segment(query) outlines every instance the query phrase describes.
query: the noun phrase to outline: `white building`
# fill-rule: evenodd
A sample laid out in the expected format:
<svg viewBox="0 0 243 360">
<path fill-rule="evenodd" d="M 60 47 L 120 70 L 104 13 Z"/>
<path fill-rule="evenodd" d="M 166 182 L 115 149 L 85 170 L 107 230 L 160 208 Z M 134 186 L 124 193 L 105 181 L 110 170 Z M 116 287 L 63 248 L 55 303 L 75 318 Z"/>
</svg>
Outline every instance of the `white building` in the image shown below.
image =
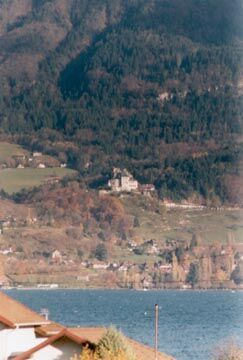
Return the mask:
<svg viewBox="0 0 243 360">
<path fill-rule="evenodd" d="M 59 250 L 55 250 L 54 252 L 53 250 L 52 256 L 52 260 L 56 262 L 61 262 L 63 259 L 61 252 Z"/>
<path fill-rule="evenodd" d="M 93 269 L 98 269 L 103 270 L 107 269 L 110 265 L 109 263 L 97 262 L 99 261 L 95 262 L 92 264 Z"/>
<path fill-rule="evenodd" d="M 74 334 L 67 329 L 64 329 L 50 337 L 45 339 L 43 338 L 40 340 L 36 338 L 38 340 L 38 344 L 14 358 L 12 360 L 26 360 L 30 359 L 35 360 L 69 360 L 75 356 L 75 354 L 81 354 L 84 342 L 84 340 Z"/>
<path fill-rule="evenodd" d="M 0 254 L 7 255 L 11 253 L 13 253 L 12 247 L 11 247 L 8 249 L 0 250 Z"/>
<path fill-rule="evenodd" d="M 46 168 L 45 164 L 41 163 L 38 165 L 38 168 L 42 169 Z"/>
<path fill-rule="evenodd" d="M 26 351 L 31 347 L 34 347 L 38 345 L 43 342 L 43 338 L 37 340 L 35 333 L 34 328 L 6 329 L 8 328 L 0 330 L 0 360 L 8 360 L 15 357 L 20 354 Z"/>
<path fill-rule="evenodd" d="M 50 321 L 48 321 L 38 314 L 12 299 L 0 291 L 0 360 L 5 360 L 14 359 L 16 355 L 28 350 L 31 347 L 37 346 L 41 342 L 43 342 L 43 337 L 41 340 L 36 337 L 35 333 L 35 329 L 37 326 L 46 325 L 50 323 Z"/>
<path fill-rule="evenodd" d="M 80 354 L 84 345 L 89 342 L 76 335 L 71 331 L 58 324 L 53 323 L 20 303 L 1 292 L 0 293 L 0 360 L 22 360 L 26 359 L 45 360 L 68 360 L 76 354 Z"/>
<path fill-rule="evenodd" d="M 139 186 L 139 185 L 138 181 L 134 179 L 131 173 L 126 170 L 127 169 L 122 170 L 118 168 L 114 168 L 113 171 L 113 177 L 110 181 L 109 179 L 108 185 L 111 189 L 112 191 L 117 192 L 130 192 L 137 191 Z"/>
</svg>

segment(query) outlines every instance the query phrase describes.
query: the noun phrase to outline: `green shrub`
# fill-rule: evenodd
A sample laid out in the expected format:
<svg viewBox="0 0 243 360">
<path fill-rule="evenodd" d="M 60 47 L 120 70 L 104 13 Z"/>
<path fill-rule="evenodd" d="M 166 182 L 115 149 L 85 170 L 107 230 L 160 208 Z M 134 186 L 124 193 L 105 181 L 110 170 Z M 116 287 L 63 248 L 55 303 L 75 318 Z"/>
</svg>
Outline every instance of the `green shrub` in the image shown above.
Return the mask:
<svg viewBox="0 0 243 360">
<path fill-rule="evenodd" d="M 126 338 L 118 331 L 113 328 L 109 328 L 97 345 L 95 353 L 98 355 L 98 359 L 107 360 L 119 359 L 124 360 L 135 360 L 135 357 L 131 348 L 127 342 Z"/>
<path fill-rule="evenodd" d="M 103 243 L 99 243 L 101 244 L 98 244 L 95 250 L 95 253 L 94 254 L 96 259 L 100 260 L 98 261 L 103 261 L 107 260 L 107 250 L 104 244 Z"/>
<path fill-rule="evenodd" d="M 94 350 L 87 348 L 89 347 L 84 347 L 80 355 L 75 355 L 69 360 L 137 360 L 133 353 L 132 349 L 129 345 L 127 339 L 123 336 L 121 332 L 118 331 L 114 328 L 109 328 L 100 340 L 96 346 Z"/>
</svg>

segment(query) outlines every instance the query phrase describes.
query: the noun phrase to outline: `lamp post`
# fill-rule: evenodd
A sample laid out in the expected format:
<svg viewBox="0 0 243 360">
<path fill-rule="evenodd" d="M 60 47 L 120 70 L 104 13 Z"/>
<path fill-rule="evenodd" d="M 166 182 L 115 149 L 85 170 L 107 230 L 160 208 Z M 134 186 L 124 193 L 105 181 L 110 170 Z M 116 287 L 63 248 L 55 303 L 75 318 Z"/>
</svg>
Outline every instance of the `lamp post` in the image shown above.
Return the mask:
<svg viewBox="0 0 243 360">
<path fill-rule="evenodd" d="M 159 307 L 158 309 L 158 304 L 155 304 L 155 360 L 157 360 L 158 356 L 158 313 Z"/>
</svg>

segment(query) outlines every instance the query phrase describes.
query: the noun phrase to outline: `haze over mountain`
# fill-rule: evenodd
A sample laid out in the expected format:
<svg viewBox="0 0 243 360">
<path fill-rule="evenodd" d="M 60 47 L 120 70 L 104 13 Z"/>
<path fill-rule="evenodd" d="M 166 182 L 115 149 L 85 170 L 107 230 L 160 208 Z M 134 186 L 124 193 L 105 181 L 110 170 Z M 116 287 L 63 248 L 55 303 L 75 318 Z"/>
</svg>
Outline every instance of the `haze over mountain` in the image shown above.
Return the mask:
<svg viewBox="0 0 243 360">
<path fill-rule="evenodd" d="M 240 172 L 242 88 L 242 72 L 243 8 L 241 0 L 77 0 L 0 0 L 0 124 L 2 132 L 15 134 L 15 139 L 26 146 L 56 155 L 64 153 L 69 164 L 78 170 L 81 176 L 90 186 L 95 187 L 105 184 L 113 166 L 128 167 L 140 182 L 154 182 L 161 197 L 182 198 L 203 198 L 215 203 L 220 202 L 240 203 Z M 72 141 L 73 147 L 66 145 Z"/>
</svg>

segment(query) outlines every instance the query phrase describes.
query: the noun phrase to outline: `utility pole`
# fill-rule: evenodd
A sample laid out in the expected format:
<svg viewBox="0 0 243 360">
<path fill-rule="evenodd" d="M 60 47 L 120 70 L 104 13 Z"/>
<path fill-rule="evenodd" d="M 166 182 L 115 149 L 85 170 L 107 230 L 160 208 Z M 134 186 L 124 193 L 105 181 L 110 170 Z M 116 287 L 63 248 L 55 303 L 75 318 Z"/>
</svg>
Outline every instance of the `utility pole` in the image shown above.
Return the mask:
<svg viewBox="0 0 243 360">
<path fill-rule="evenodd" d="M 158 309 L 158 304 L 155 304 L 155 360 L 159 359 L 158 358 L 158 313 L 159 307 Z"/>
</svg>

